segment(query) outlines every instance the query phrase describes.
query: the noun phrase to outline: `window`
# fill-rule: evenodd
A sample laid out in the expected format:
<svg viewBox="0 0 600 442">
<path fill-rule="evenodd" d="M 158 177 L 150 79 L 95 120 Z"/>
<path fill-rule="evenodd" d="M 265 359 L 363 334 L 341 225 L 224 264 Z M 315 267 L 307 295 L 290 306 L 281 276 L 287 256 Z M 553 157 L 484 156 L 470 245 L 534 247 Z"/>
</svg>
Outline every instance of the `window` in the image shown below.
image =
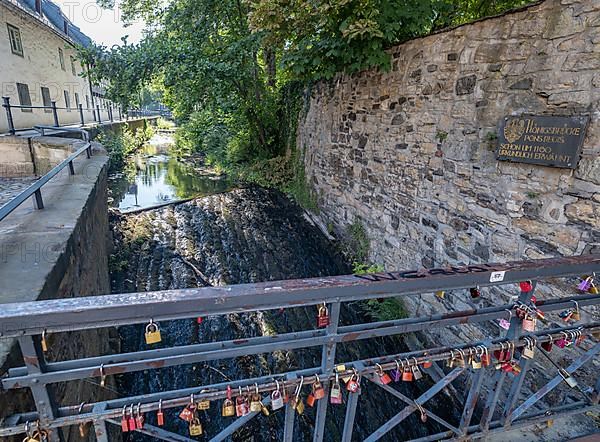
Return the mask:
<svg viewBox="0 0 600 442">
<path fill-rule="evenodd" d="M 29 89 L 27 84 L 17 83 L 17 88 L 19 99 L 19 101 L 21 106 L 31 106 L 31 99 Z M 32 112 L 32 109 L 26 109 L 22 108 L 21 111 L 24 112 Z"/>
<path fill-rule="evenodd" d="M 61 48 L 58 48 L 59 57 L 61 68 L 64 71 L 66 71 L 65 65 L 64 54 Z"/>
<path fill-rule="evenodd" d="M 75 62 L 75 58 L 72 56 L 70 56 L 71 67 L 72 73 L 73 75 L 77 75 L 76 71 Z"/>
<path fill-rule="evenodd" d="M 52 102 L 50 94 L 49 88 L 45 87 L 41 87 L 41 91 L 43 103 L 44 108 L 45 107 L 50 107 L 52 106 Z M 50 109 L 46 109 L 44 110 L 47 114 L 53 111 Z"/>
<path fill-rule="evenodd" d="M 86 95 L 86 109 L 89 109 L 90 107 L 90 102 L 89 95 Z"/>
<path fill-rule="evenodd" d="M 23 49 L 20 31 L 17 27 L 13 26 L 14 25 L 7 24 L 9 37 L 11 48 L 12 53 L 23 57 Z"/>
<path fill-rule="evenodd" d="M 68 112 L 70 112 L 71 111 L 70 106 L 70 99 L 69 92 L 65 90 L 64 92 L 65 106 L 66 107 Z"/>
</svg>

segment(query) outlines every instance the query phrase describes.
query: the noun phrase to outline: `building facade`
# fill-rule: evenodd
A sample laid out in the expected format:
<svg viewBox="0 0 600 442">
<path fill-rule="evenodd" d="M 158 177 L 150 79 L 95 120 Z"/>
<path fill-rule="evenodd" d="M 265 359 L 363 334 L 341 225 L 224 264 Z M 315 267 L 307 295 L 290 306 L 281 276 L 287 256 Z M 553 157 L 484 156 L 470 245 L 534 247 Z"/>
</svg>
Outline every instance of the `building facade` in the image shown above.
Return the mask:
<svg viewBox="0 0 600 442">
<path fill-rule="evenodd" d="M 86 36 L 62 14 L 59 7 L 50 1 L 42 0 L 0 0 L 0 76 L 2 97 L 8 97 L 11 106 L 30 106 L 34 108 L 11 108 L 14 125 L 17 130 L 31 128 L 35 125 L 54 125 L 54 112 L 50 108 L 55 101 L 60 125 L 81 123 L 79 104 L 83 106 L 83 118 L 85 122 L 93 122 L 96 117 L 94 111 L 97 105 L 101 106 L 101 119 L 108 119 L 108 101 L 98 99 L 98 93 L 102 94 L 102 88 L 91 85 L 87 77 L 83 75 L 86 69 L 77 59 L 76 45 L 88 46 L 93 42 Z M 0 133 L 8 132 L 8 115 L 5 107 L 0 118 Z"/>
</svg>

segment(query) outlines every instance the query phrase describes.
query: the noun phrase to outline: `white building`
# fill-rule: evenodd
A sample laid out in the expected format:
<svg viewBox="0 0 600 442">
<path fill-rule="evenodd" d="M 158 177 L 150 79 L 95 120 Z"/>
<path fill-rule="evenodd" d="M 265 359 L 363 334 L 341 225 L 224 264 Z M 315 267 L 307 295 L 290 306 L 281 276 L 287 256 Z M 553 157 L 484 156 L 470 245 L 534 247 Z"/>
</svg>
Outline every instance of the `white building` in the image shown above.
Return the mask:
<svg viewBox="0 0 600 442">
<path fill-rule="evenodd" d="M 24 129 L 39 125 L 54 125 L 54 113 L 52 109 L 52 102 L 56 103 L 58 120 L 60 125 L 80 123 L 81 118 L 79 104 L 83 106 L 83 117 L 85 122 L 92 122 L 95 118 L 94 110 L 98 104 L 101 108 L 101 117 L 103 121 L 109 118 L 107 103 L 103 98 L 102 88 L 92 86 L 87 78 L 80 75 L 87 67 L 81 66 L 76 57 L 76 44 L 86 46 L 93 42 L 63 15 L 58 6 L 47 0 L 0 0 L 0 65 L 1 95 L 8 98 L 11 106 L 49 107 L 47 109 L 11 108 L 12 118 L 16 129 Z M 6 108 L 3 108 L 0 117 L 0 133 L 7 132 L 9 128 Z"/>
</svg>

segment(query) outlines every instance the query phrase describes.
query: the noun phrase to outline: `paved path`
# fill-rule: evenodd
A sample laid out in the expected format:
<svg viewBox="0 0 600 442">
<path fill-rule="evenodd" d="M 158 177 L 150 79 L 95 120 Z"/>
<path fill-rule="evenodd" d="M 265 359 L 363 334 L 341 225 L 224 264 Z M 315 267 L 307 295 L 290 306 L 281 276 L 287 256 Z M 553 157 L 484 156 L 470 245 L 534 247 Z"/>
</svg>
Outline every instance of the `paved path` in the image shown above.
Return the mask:
<svg viewBox="0 0 600 442">
<path fill-rule="evenodd" d="M 7 203 L 37 180 L 38 178 L 28 177 L 26 178 L 0 178 L 0 207 L 4 206 Z"/>
</svg>

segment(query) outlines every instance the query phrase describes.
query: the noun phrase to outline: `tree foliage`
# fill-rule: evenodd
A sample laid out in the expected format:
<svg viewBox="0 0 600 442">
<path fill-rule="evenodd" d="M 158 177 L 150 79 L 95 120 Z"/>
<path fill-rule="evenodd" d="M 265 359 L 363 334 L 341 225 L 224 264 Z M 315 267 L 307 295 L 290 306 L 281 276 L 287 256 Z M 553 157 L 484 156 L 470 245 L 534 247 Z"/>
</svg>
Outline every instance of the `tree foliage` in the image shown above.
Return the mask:
<svg viewBox="0 0 600 442">
<path fill-rule="evenodd" d="M 265 161 L 283 154 L 294 138 L 292 133 L 297 119 L 297 111 L 303 85 L 307 81 L 332 77 L 339 71 L 353 72 L 370 67 L 387 68 L 391 63 L 386 49 L 399 42 L 444 27 L 458 24 L 525 4 L 526 0 L 174 0 L 124 0 L 120 5 L 123 19 L 131 21 L 141 19 L 147 24 L 146 35 L 140 44 L 129 44 L 125 38 L 121 46 L 81 49 L 82 61 L 90 65 L 93 79 L 110 81 L 109 97 L 127 107 L 139 102 L 142 88 L 150 86 L 181 121 L 183 129 L 179 137 L 182 150 L 205 152 L 214 163 L 226 165 Z M 113 0 L 99 0 L 102 5 L 111 8 Z"/>
</svg>

